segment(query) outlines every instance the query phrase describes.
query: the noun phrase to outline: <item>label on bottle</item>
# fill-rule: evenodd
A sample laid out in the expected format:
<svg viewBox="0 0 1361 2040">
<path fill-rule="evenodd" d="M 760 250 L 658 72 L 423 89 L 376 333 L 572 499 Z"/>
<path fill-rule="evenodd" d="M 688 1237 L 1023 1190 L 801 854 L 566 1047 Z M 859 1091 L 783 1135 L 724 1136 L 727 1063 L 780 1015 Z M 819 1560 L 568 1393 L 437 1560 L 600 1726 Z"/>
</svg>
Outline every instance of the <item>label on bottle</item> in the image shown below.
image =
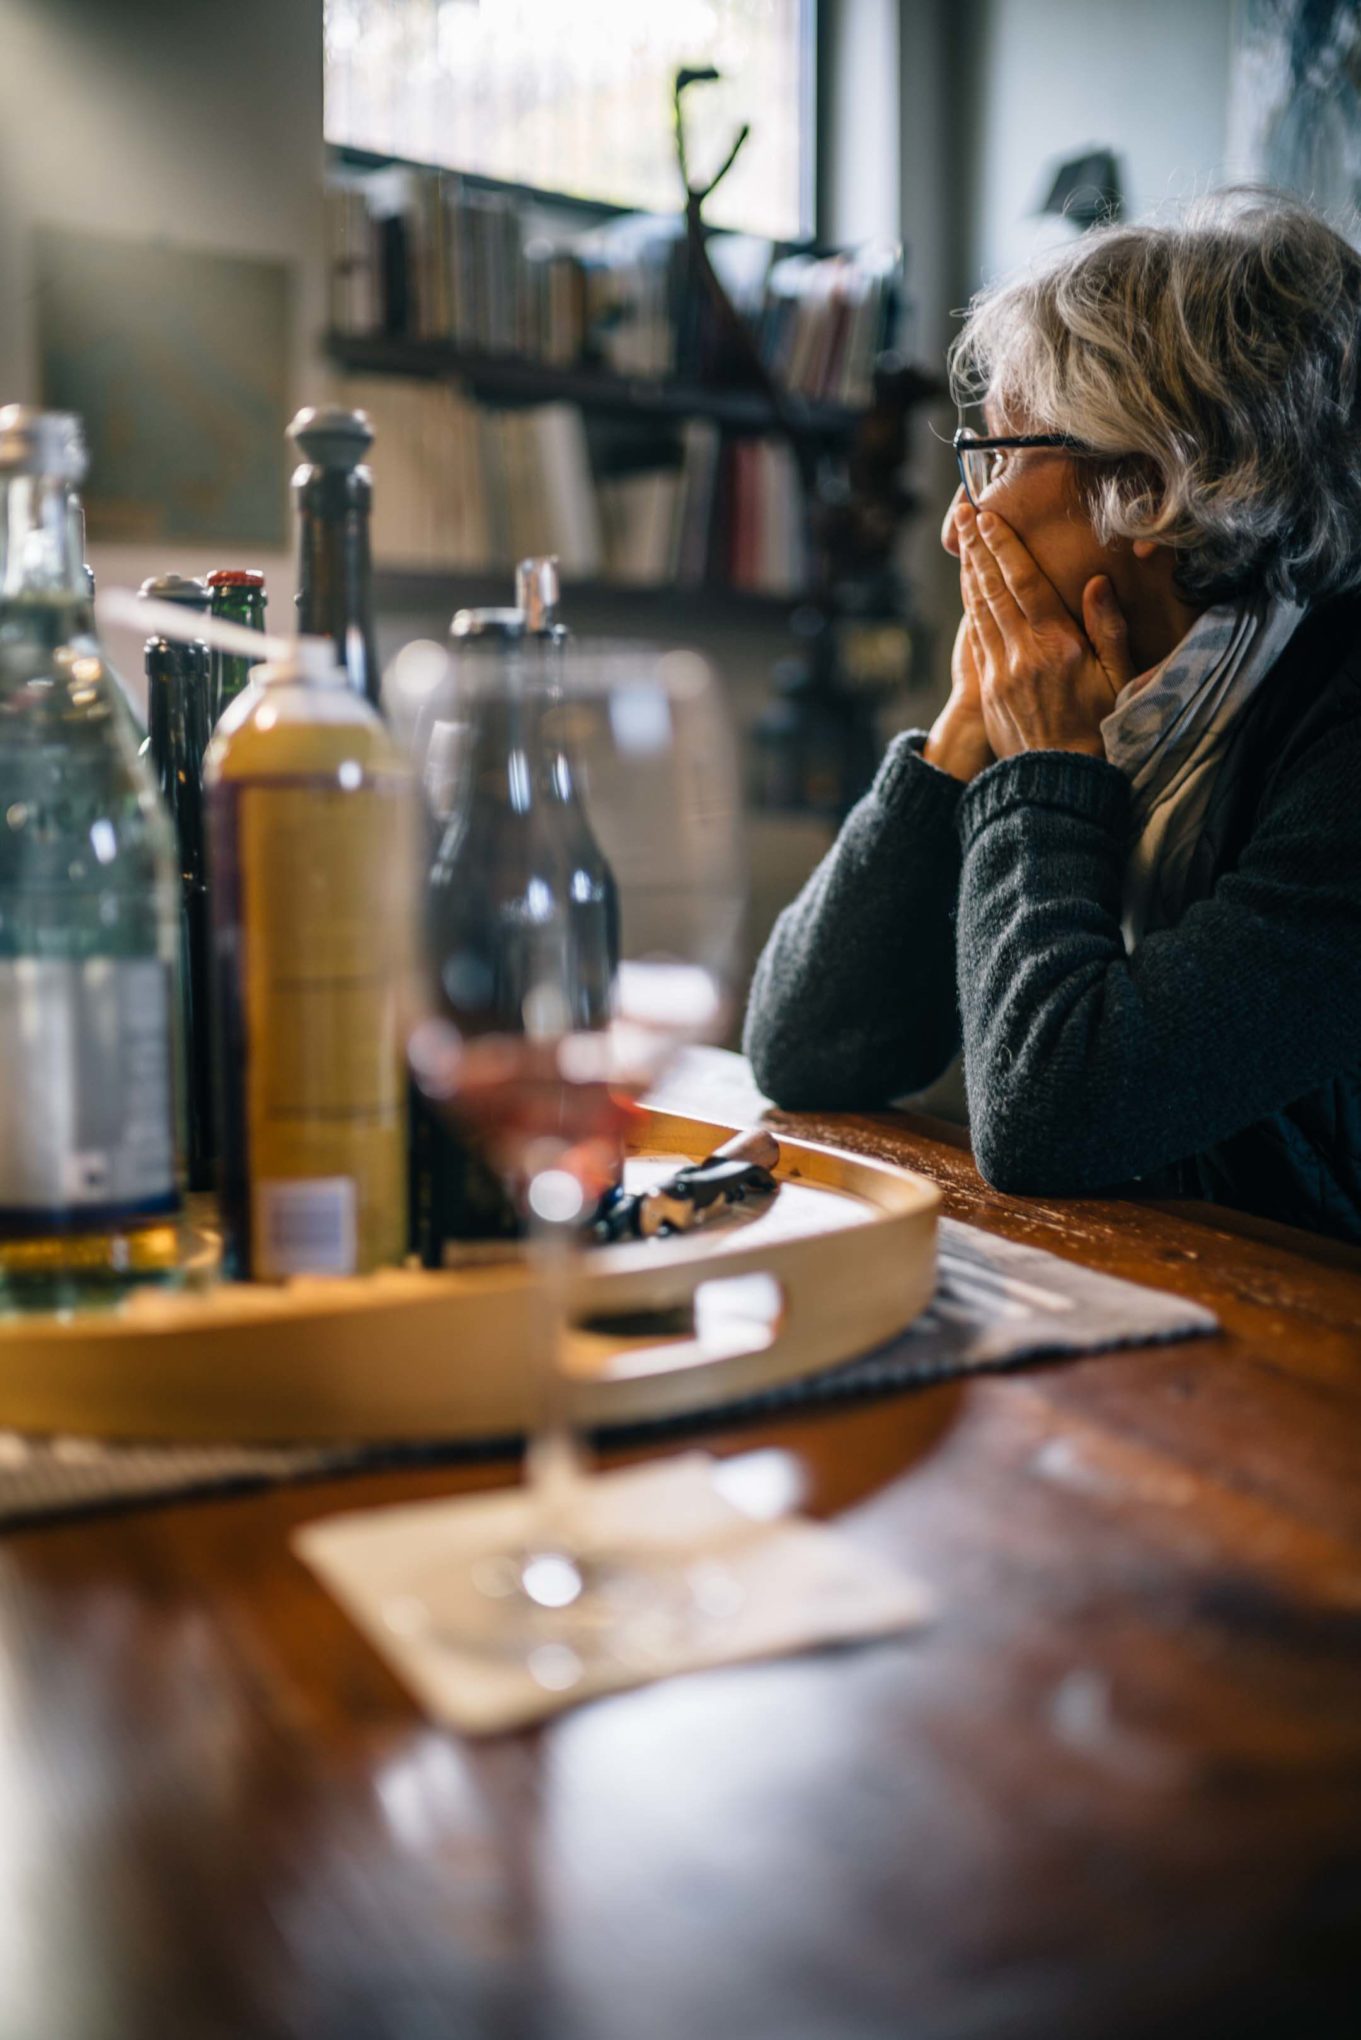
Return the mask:
<svg viewBox="0 0 1361 2040">
<path fill-rule="evenodd" d="M 266 1280 L 306 1274 L 348 1275 L 355 1272 L 357 1249 L 355 1183 L 349 1178 L 261 1181 L 256 1184 L 253 1236 L 257 1273 Z"/>
<path fill-rule="evenodd" d="M 407 1242 L 405 1018 L 410 871 L 409 812 L 398 790 L 374 784 L 354 789 L 295 781 L 279 785 L 250 784 L 240 791 L 237 821 L 241 893 L 241 995 L 246 1043 L 243 1096 L 252 1214 L 251 1274 L 301 1272 L 270 1261 L 260 1193 L 266 1189 L 282 1225 L 333 1227 L 312 1272 L 363 1271 L 404 1258 Z M 334 1185 L 347 1184 L 350 1210 L 343 1224 Z M 348 1229 L 348 1266 L 338 1266 L 345 1225 Z M 288 1185 L 299 1185 L 299 1198 L 287 1209 Z"/>
<path fill-rule="evenodd" d="M 25 957 L 0 959 L 0 1223 L 37 1224 L 51 1214 L 91 1227 L 114 1218 L 173 1208 L 178 1197 L 175 1165 L 171 968 L 157 957 L 71 960 Z"/>
</svg>

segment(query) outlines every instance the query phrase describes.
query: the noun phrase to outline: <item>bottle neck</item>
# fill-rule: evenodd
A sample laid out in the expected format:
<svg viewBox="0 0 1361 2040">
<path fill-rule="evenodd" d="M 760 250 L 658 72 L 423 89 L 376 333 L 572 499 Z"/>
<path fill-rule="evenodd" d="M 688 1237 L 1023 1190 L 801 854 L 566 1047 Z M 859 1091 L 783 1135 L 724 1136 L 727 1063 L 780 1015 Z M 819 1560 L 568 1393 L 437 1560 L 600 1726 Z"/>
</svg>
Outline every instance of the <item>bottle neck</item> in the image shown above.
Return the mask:
<svg viewBox="0 0 1361 2040">
<path fill-rule="evenodd" d="M 40 599 L 81 609 L 84 628 L 92 628 L 93 619 L 83 558 L 83 522 L 79 502 L 69 483 L 42 475 L 13 474 L 0 478 L 0 600 Z"/>
<path fill-rule="evenodd" d="M 244 627 L 263 632 L 265 628 L 265 608 L 263 591 L 249 588 L 232 588 L 223 591 L 213 600 L 212 613 L 226 620 L 239 623 Z"/>
<path fill-rule="evenodd" d="M 147 683 L 147 725 L 150 759 L 161 794 L 175 822 L 180 847 L 182 875 L 188 883 L 204 883 L 204 856 L 202 834 L 202 765 L 209 735 L 209 652 L 203 644 L 154 639 L 148 643 L 145 659 Z"/>
<path fill-rule="evenodd" d="M 574 803 L 576 797 L 569 760 L 563 746 L 560 702 L 543 674 L 528 686 L 516 653 L 499 673 L 480 683 L 469 718 L 468 768 L 473 787 L 484 795 L 498 796 L 520 813 L 535 807 Z"/>
<path fill-rule="evenodd" d="M 376 708 L 379 704 L 380 682 L 373 629 L 369 519 L 371 487 L 365 470 L 306 469 L 297 485 L 299 524 L 298 626 L 300 633 L 330 638 L 352 687 Z"/>
</svg>

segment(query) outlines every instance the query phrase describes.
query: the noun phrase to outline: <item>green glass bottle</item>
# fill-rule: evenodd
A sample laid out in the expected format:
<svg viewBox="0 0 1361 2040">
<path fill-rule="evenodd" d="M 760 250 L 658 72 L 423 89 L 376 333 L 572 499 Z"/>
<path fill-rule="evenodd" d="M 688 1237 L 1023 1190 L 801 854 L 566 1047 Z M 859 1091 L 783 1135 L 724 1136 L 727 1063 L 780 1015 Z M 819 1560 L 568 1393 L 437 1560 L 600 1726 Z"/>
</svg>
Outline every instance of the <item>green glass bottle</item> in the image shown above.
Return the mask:
<svg viewBox="0 0 1361 2040">
<path fill-rule="evenodd" d="M 0 410 L 0 1295 L 11 1306 L 51 1306 L 115 1298 L 136 1281 L 172 1278 L 179 1267 L 178 1046 L 179 888 L 172 828 L 138 744 L 120 689 L 99 649 L 83 566 L 75 494 L 87 463 L 78 419 L 15 405 Z"/>
<path fill-rule="evenodd" d="M 206 584 L 211 596 L 211 614 L 259 632 L 264 633 L 267 601 L 265 575 L 259 570 L 240 568 L 219 568 L 207 575 Z M 249 683 L 252 661 L 247 657 L 214 650 L 211 655 L 212 675 L 210 702 L 210 726 L 214 728 L 224 712 Z"/>
<path fill-rule="evenodd" d="M 211 732 L 211 656 L 205 643 L 155 635 L 145 645 L 148 738 L 143 749 L 174 825 L 179 851 L 181 950 L 180 983 L 185 1062 L 186 1153 L 189 1187 L 195 1191 L 213 1188 L 215 1150 L 210 1022 L 210 963 L 203 781 L 203 759 Z M 209 606 L 209 591 L 204 581 L 170 573 L 146 580 L 140 594 L 202 612 Z"/>
</svg>

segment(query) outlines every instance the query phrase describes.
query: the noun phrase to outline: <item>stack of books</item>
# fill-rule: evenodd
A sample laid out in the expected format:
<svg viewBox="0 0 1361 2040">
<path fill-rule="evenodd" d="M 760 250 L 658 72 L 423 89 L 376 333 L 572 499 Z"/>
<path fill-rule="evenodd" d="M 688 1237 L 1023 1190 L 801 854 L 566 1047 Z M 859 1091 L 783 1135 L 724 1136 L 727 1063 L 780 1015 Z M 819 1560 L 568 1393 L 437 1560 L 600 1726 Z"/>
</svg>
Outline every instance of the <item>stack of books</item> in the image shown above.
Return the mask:
<svg viewBox="0 0 1361 2040">
<path fill-rule="evenodd" d="M 772 263 L 766 279 L 758 326 L 758 347 L 772 379 L 785 390 L 809 399 L 863 408 L 871 403 L 873 362 L 895 337 L 899 298 L 899 262 L 895 251 L 879 255 L 787 256 Z"/>
<path fill-rule="evenodd" d="M 449 172 L 402 167 L 336 173 L 327 193 L 332 329 L 341 335 L 443 341 L 470 355 L 513 357 L 562 368 L 589 366 L 641 380 L 712 379 L 715 336 L 708 300 L 692 280 L 682 218 L 628 214 L 573 232 L 522 197 Z M 769 240 L 718 233 L 708 243 L 710 256 L 778 385 L 805 398 L 863 407 L 871 400 L 873 362 L 896 338 L 901 307 L 899 251 L 822 257 L 780 253 Z"/>
<path fill-rule="evenodd" d="M 448 342 L 466 354 L 513 357 L 565 368 L 590 360 L 624 374 L 662 378 L 674 373 L 675 303 L 681 252 L 676 223 L 629 215 L 583 234 L 551 235 L 510 194 L 470 183 L 452 173 L 400 168 L 334 179 L 327 190 L 331 327 L 336 333 Z"/>
<path fill-rule="evenodd" d="M 375 428 L 372 540 L 379 566 L 448 572 L 500 569 L 529 554 L 557 553 L 565 580 L 599 580 L 646 587 L 724 587 L 773 596 L 796 596 L 806 585 L 808 569 L 798 475 L 788 445 L 768 438 L 725 439 L 710 420 L 693 419 L 684 426 L 677 462 L 623 475 L 596 475 L 581 411 L 558 402 L 513 410 L 478 405 L 452 386 L 379 376 L 343 378 L 336 400 L 366 410 Z"/>
</svg>

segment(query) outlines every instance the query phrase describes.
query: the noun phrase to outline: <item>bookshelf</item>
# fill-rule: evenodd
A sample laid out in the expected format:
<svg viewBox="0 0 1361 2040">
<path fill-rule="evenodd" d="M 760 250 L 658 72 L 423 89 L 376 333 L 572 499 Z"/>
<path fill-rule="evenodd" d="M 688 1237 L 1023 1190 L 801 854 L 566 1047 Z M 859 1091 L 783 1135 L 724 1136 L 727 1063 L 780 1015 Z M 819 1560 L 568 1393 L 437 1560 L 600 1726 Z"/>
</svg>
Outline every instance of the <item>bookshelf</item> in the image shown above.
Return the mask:
<svg viewBox="0 0 1361 2040">
<path fill-rule="evenodd" d="M 861 535 L 903 516 L 912 502 L 895 470 L 905 451 L 905 413 L 939 395 L 938 385 L 895 353 L 902 307 L 901 250 L 849 254 L 719 232 L 707 240 L 730 310 L 715 312 L 682 222 L 350 149 L 331 149 L 328 190 L 329 320 L 322 347 L 351 401 L 373 415 L 385 485 L 375 505 L 376 594 L 382 607 L 419 609 L 499 597 L 515 556 L 549 550 L 561 556 L 566 594 L 638 625 L 700 610 L 709 622 L 779 634 L 800 605 L 884 609 L 898 601 L 882 543 L 843 542 L 857 515 Z M 736 346 L 723 317 L 750 335 Z"/>
<path fill-rule="evenodd" d="M 761 391 L 677 381 L 625 377 L 604 369 L 555 367 L 516 356 L 473 354 L 446 342 L 385 335 L 355 335 L 331 331 L 324 342 L 329 358 L 344 372 L 458 380 L 479 400 L 510 406 L 566 401 L 590 412 L 633 419 L 641 423 L 668 423 L 696 417 L 708 419 L 726 430 L 750 435 L 780 430 L 772 403 Z M 830 403 L 811 403 L 792 395 L 785 400 L 788 412 L 803 434 L 835 444 L 848 440 L 865 413 L 858 407 Z"/>
<path fill-rule="evenodd" d="M 582 220 L 599 222 L 629 216 L 635 208 L 599 198 L 585 197 L 558 189 L 513 181 L 470 170 L 457 170 L 414 157 L 365 148 L 356 144 L 327 141 L 326 159 L 331 174 L 349 172 L 362 174 L 395 170 L 423 175 L 435 175 L 487 193 L 505 195 L 526 210 L 570 214 Z"/>
</svg>

